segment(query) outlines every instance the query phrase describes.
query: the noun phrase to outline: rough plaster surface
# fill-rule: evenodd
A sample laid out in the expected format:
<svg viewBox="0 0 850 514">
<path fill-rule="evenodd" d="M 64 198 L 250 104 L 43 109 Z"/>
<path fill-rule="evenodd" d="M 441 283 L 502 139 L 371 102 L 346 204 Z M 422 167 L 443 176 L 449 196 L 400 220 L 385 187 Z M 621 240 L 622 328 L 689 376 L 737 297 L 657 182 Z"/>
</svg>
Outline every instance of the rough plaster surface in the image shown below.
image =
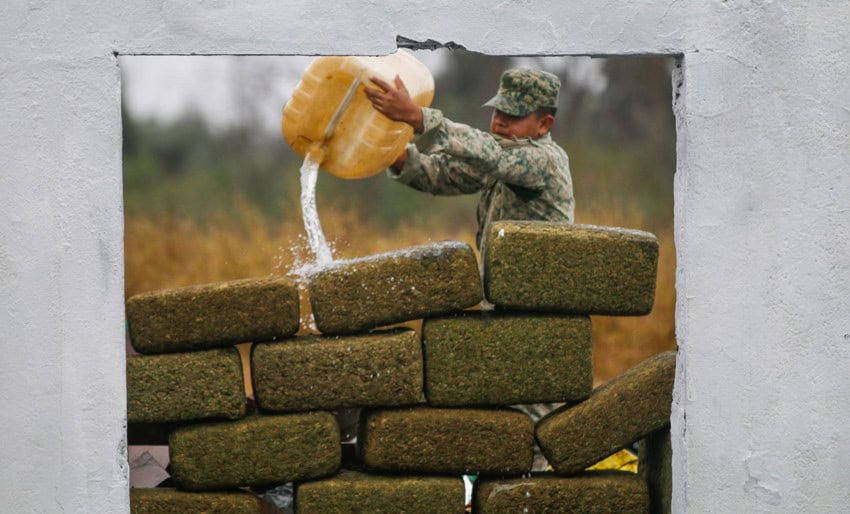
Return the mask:
<svg viewBox="0 0 850 514">
<path fill-rule="evenodd" d="M 317 5 L 313 2 L 129 0 L 119 8 L 106 1 L 62 2 L 12 0 L 0 8 L 0 282 L 0 426 L 5 428 L 0 454 L 0 506 L 11 512 L 124 512 L 128 510 L 125 419 L 122 206 L 119 72 L 115 54 L 253 54 L 386 53 L 395 49 L 396 34 L 417 40 L 453 41 L 473 50 L 502 54 L 681 54 L 674 104 L 678 127 L 678 169 L 675 181 L 679 358 L 672 420 L 675 512 L 826 512 L 843 510 L 850 500 L 850 373 L 850 87 L 850 45 L 846 25 L 850 8 L 845 2 L 614 0 L 545 2 L 532 0 L 415 2 L 361 0 Z"/>
</svg>

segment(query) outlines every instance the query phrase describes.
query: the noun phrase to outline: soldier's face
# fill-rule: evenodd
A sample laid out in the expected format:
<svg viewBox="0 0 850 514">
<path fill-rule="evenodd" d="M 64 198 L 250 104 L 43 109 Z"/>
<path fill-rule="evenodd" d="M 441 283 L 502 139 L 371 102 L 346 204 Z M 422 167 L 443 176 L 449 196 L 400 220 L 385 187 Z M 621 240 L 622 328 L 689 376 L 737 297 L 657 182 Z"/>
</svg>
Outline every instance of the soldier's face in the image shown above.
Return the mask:
<svg viewBox="0 0 850 514">
<path fill-rule="evenodd" d="M 526 138 L 537 139 L 546 134 L 551 126 L 553 119 L 551 115 L 540 117 L 533 113 L 526 116 L 513 116 L 498 110 L 494 110 L 491 118 L 490 129 L 490 133 L 507 138 Z"/>
</svg>

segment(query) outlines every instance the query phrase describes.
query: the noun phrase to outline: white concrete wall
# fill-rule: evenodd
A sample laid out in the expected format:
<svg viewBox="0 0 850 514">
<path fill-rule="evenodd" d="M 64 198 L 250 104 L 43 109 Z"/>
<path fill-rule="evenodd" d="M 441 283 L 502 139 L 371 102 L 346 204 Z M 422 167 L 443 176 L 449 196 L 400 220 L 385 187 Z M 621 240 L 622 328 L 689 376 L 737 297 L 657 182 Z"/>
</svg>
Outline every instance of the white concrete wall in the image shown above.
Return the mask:
<svg viewBox="0 0 850 514">
<path fill-rule="evenodd" d="M 120 88 L 116 54 L 239 54 L 385 53 L 395 49 L 395 35 L 460 43 L 469 49 L 502 54 L 683 54 L 676 102 L 679 139 L 675 198 L 679 302 L 677 312 L 680 353 L 673 421 L 674 510 L 694 512 L 839 512 L 850 504 L 850 205 L 849 8 L 845 2 L 610 0 L 417 2 L 364 0 L 341 2 L 202 0 L 52 2 L 11 0 L 0 7 L 0 354 L 0 510 L 7 512 L 126 512 L 125 416 Z"/>
</svg>

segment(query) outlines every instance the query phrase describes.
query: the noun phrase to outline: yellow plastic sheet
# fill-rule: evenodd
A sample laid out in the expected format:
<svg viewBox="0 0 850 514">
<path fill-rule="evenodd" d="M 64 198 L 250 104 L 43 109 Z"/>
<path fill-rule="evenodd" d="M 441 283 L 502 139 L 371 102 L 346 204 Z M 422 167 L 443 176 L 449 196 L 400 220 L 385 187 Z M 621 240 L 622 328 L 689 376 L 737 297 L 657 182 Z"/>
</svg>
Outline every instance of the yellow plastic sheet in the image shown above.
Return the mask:
<svg viewBox="0 0 850 514">
<path fill-rule="evenodd" d="M 636 474 L 638 470 L 638 457 L 628 450 L 623 449 L 617 452 L 588 468 L 588 470 L 615 470 L 628 471 Z"/>
</svg>

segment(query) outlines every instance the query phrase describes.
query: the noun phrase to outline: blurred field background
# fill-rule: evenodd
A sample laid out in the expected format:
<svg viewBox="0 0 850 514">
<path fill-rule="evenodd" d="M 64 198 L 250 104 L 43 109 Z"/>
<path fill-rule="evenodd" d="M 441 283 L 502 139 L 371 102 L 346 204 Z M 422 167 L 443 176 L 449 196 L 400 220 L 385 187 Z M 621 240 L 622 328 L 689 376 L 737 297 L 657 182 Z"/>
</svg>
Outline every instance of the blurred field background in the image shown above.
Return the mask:
<svg viewBox="0 0 850 514">
<path fill-rule="evenodd" d="M 256 100 L 283 87 L 265 68 L 239 64 L 238 85 L 240 114 L 236 122 L 223 126 L 212 123 L 198 110 L 189 110 L 167 121 L 124 110 L 125 296 L 146 291 L 230 279 L 286 274 L 310 258 L 300 213 L 299 156 L 290 150 L 277 131 L 269 130 L 260 119 L 269 117 Z M 594 377 L 597 383 L 607 380 L 655 353 L 675 348 L 675 254 L 672 225 L 672 183 L 675 166 L 675 131 L 671 105 L 671 60 L 662 58 L 616 58 L 585 60 L 570 58 L 493 57 L 458 50 L 446 52 L 438 69 L 434 69 L 436 94 L 433 106 L 441 108 L 449 118 L 487 130 L 491 110 L 478 107 L 495 93 L 502 70 L 518 65 L 542 67 L 559 75 L 562 81 L 561 103 L 552 135 L 569 153 L 576 200 L 576 223 L 645 229 L 658 235 L 661 247 L 655 307 L 649 316 L 631 318 L 593 317 Z M 321 172 L 318 183 L 317 202 L 321 223 L 337 258 L 362 256 L 445 239 L 464 240 L 474 247 L 476 195 L 459 197 L 432 197 L 395 183 L 383 176 L 348 182 Z M 292 91 L 297 75 L 286 86 Z M 301 331 L 311 330 L 305 321 Z M 305 313 L 310 304 L 301 302 Z"/>
</svg>

